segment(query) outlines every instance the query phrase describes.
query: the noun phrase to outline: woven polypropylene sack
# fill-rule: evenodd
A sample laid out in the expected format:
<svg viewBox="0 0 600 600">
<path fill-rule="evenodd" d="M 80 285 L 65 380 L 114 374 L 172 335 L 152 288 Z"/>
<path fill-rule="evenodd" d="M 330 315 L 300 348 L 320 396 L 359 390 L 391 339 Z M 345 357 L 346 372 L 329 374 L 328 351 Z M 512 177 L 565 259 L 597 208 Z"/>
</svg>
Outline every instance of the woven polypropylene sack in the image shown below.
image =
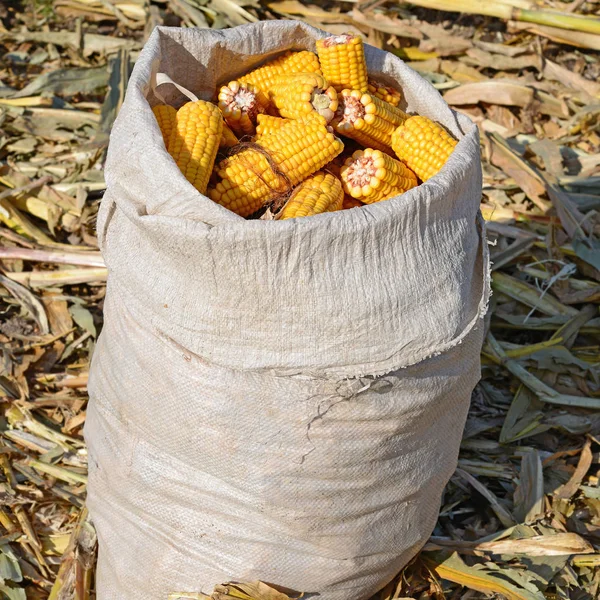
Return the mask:
<svg viewBox="0 0 600 600">
<path fill-rule="evenodd" d="M 137 60 L 122 109 L 112 131 L 106 169 L 107 187 L 98 222 L 98 236 L 109 271 L 104 326 L 93 358 L 85 435 L 89 448 L 89 508 L 99 536 L 98 600 L 165 600 L 169 592 L 211 592 L 215 584 L 233 580 L 263 580 L 330 600 L 365 600 L 391 580 L 424 543 L 434 527 L 443 489 L 454 469 L 472 389 L 479 378 L 479 356 L 488 291 L 487 252 L 479 209 L 481 182 L 478 133 L 471 121 L 449 109 L 435 89 L 396 57 L 366 45 L 369 73 L 402 88 L 407 109 L 440 121 L 461 141 L 438 176 L 394 199 L 355 209 L 284 221 L 244 220 L 201 195 L 186 181 L 167 152 L 150 107 L 159 102 L 154 92 L 177 107 L 186 100 L 174 86 L 155 87 L 158 71 L 206 100 L 212 98 L 215 88 L 287 49 L 313 49 L 322 31 L 294 21 L 268 21 L 222 31 L 157 27 Z"/>
</svg>

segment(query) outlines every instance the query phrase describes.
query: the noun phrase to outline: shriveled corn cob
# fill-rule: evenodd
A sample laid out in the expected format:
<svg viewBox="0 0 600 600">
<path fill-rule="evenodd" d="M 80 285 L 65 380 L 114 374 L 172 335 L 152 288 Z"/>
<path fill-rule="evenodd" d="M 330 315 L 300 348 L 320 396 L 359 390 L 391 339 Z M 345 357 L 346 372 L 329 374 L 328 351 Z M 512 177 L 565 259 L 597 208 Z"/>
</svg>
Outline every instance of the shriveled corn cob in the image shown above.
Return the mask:
<svg viewBox="0 0 600 600">
<path fill-rule="evenodd" d="M 334 175 L 320 171 L 302 182 L 293 192 L 282 211 L 280 219 L 296 218 L 340 210 L 342 205 L 344 195 L 340 181 Z"/>
<path fill-rule="evenodd" d="M 404 124 L 396 129 L 392 136 L 392 147 L 397 156 L 409 166 L 418 176 L 422 181 L 426 181 L 439 172 L 446 162 L 456 146 L 457 142 L 444 128 L 426 117 L 420 116 L 412 116 Z"/>
<path fill-rule="evenodd" d="M 408 117 L 404 112 L 388 103 L 372 95 L 354 90 L 345 89 L 338 95 L 339 107 L 331 124 L 337 132 L 353 139 L 366 146 L 387 152 L 391 152 L 391 137 L 396 128 L 406 121 Z"/>
<path fill-rule="evenodd" d="M 281 76 L 271 87 L 270 97 L 282 117 L 293 119 L 301 118 L 315 111 L 326 118 L 327 122 L 331 121 L 338 107 L 338 99 L 336 90 L 329 85 L 326 79 L 321 75 L 313 73 L 302 73 Z"/>
<path fill-rule="evenodd" d="M 255 86 L 265 94 L 268 94 L 272 85 L 278 77 L 285 74 L 298 73 L 316 73 L 321 74 L 321 69 L 318 58 L 313 52 L 307 51 L 303 51 L 297 52 L 289 51 L 270 61 L 238 79 L 239 83 L 249 83 Z"/>
<path fill-rule="evenodd" d="M 256 139 L 258 141 L 260 137 L 274 132 L 290 121 L 289 119 L 286 119 L 263 114 L 259 114 L 257 118 Z"/>
<path fill-rule="evenodd" d="M 364 54 L 363 41 L 359 36 L 351 34 L 329 36 L 316 41 L 316 47 L 323 75 L 338 92 L 347 88 L 367 92 L 368 86 L 367 68 Z"/>
<path fill-rule="evenodd" d="M 319 115 L 314 114 L 303 119 L 291 121 L 273 133 L 262 137 L 257 143 L 258 149 L 250 148 L 220 162 L 215 169 L 219 182 L 207 192 L 211 199 L 243 217 L 251 215 L 279 194 L 284 193 L 290 185 L 296 185 L 328 163 L 343 150 L 343 144 L 326 126 L 325 119 Z"/>
<path fill-rule="evenodd" d="M 177 111 L 174 107 L 167 105 L 156 105 L 152 109 L 161 131 L 165 147 L 168 147 L 169 140 L 173 129 L 175 125 Z"/>
<path fill-rule="evenodd" d="M 345 210 L 360 207 L 365 205 L 360 201 L 359 200 L 352 197 L 347 194 L 345 194 L 342 206 L 342 210 Z"/>
<path fill-rule="evenodd" d="M 378 150 L 367 148 L 366 150 L 355 152 L 351 158 L 347 160 L 341 171 L 342 184 L 346 193 L 362 202 L 369 204 L 383 200 L 402 193 L 416 186 L 418 182 L 414 173 L 401 162 Z"/>
<path fill-rule="evenodd" d="M 368 93 L 396 107 L 398 106 L 402 98 L 401 92 L 374 79 L 369 78 L 368 83 Z"/>
<path fill-rule="evenodd" d="M 186 178 L 200 193 L 205 194 L 208 183 L 213 167 L 222 135 L 223 119 L 217 106 L 205 101 L 199 100 L 195 102 L 188 102 L 177 111 L 175 125 L 170 137 L 168 148 L 169 152 Z"/>
<path fill-rule="evenodd" d="M 219 148 L 224 149 L 232 147 L 238 144 L 239 140 L 230 128 L 229 128 L 225 122 L 223 125 L 222 135 L 220 141 Z"/>
<path fill-rule="evenodd" d="M 241 83 L 238 81 L 233 81 L 220 88 L 218 96 L 218 105 L 224 118 L 226 123 L 237 136 L 250 135 L 254 135 L 258 114 L 267 112 L 269 102 L 268 98 L 260 90 L 250 83 Z"/>
</svg>

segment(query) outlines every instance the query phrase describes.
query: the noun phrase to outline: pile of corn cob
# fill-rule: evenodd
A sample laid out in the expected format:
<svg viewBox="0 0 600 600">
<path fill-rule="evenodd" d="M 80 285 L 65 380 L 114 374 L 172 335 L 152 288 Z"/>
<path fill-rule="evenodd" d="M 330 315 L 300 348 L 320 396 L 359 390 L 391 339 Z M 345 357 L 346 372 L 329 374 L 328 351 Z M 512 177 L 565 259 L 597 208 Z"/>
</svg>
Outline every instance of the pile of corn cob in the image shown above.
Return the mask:
<svg viewBox="0 0 600 600">
<path fill-rule="evenodd" d="M 295 218 L 360 206 L 397 196 L 433 177 L 445 163 L 457 143 L 440 125 L 423 116 L 409 116 L 399 108 L 402 97 L 400 92 L 369 78 L 361 37 L 347 34 L 317 40 L 315 53 L 308 51 L 288 52 L 216 90 L 215 103 L 201 100 L 184 104 L 179 110 L 167 105 L 153 107 L 167 149 L 188 181 L 201 193 L 243 217 L 258 217 L 268 206 L 276 219 Z"/>
</svg>

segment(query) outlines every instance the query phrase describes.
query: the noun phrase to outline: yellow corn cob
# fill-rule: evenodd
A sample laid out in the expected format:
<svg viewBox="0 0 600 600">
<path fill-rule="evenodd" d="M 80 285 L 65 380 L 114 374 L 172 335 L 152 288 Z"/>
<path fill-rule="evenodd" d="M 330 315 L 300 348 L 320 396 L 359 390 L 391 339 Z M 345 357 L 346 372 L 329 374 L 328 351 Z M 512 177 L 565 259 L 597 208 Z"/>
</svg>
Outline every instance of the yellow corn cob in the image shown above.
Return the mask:
<svg viewBox="0 0 600 600">
<path fill-rule="evenodd" d="M 341 177 L 344 190 L 347 194 L 368 204 L 380 201 L 402 193 L 414 187 L 418 184 L 415 174 L 401 162 L 378 150 L 368 148 L 364 150 L 355 152 L 351 158 L 347 160 L 341 171 Z"/>
<path fill-rule="evenodd" d="M 157 105 L 152 108 L 162 134 L 163 140 L 165 144 L 167 148 L 170 137 L 175 124 L 177 111 L 174 107 L 167 105 Z"/>
<path fill-rule="evenodd" d="M 233 81 L 228 84 L 220 88 L 218 96 L 218 105 L 224 118 L 226 123 L 237 136 L 252 135 L 255 133 L 256 120 L 259 113 L 265 113 L 269 104 L 268 98 L 252 84 Z"/>
<path fill-rule="evenodd" d="M 243 217 L 249 216 L 278 195 L 286 192 L 290 185 L 295 186 L 307 177 L 320 169 L 344 149 L 342 142 L 329 131 L 324 118 L 319 115 L 314 114 L 303 119 L 287 123 L 278 130 L 268 135 L 264 135 L 256 144 L 257 148 L 249 148 L 220 162 L 215 169 L 219 182 L 207 192 L 211 199 Z"/>
<path fill-rule="evenodd" d="M 404 124 L 396 129 L 392 136 L 392 147 L 398 158 L 406 163 L 418 176 L 422 181 L 426 181 L 439 172 L 446 162 L 456 146 L 457 142 L 444 128 L 426 117 L 420 116 L 412 116 Z"/>
<path fill-rule="evenodd" d="M 289 51 L 258 68 L 237 79 L 241 83 L 249 83 L 257 87 L 259 90 L 268 95 L 271 86 L 279 76 L 286 74 L 306 72 L 321 74 L 321 69 L 318 58 L 313 52 L 307 51 L 303 51 L 297 52 Z"/>
<path fill-rule="evenodd" d="M 346 210 L 348 209 L 360 207 L 364 205 L 364 204 L 357 199 L 353 198 L 345 193 L 342 206 L 342 210 Z"/>
<path fill-rule="evenodd" d="M 274 132 L 290 121 L 291 120 L 263 114 L 259 114 L 257 118 L 256 137 L 257 142 L 260 138 L 260 137 Z"/>
<path fill-rule="evenodd" d="M 372 95 L 396 107 L 398 106 L 402 98 L 401 92 L 374 79 L 369 78 L 368 83 L 368 92 Z"/>
<path fill-rule="evenodd" d="M 338 107 L 337 93 L 334 88 L 330 86 L 325 78 L 321 75 L 313 73 L 302 73 L 281 76 L 271 87 L 270 97 L 282 117 L 292 119 L 299 119 L 315 111 L 326 118 L 327 122 L 331 121 Z"/>
<path fill-rule="evenodd" d="M 391 134 L 409 117 L 403 111 L 380 99 L 369 94 L 353 90 L 344 89 L 339 95 L 339 107 L 331 124 L 339 134 L 352 138 L 365 146 L 391 153 Z"/>
<path fill-rule="evenodd" d="M 217 106 L 208 102 L 200 100 L 195 102 L 188 102 L 177 111 L 175 126 L 171 134 L 168 147 L 169 152 L 186 178 L 200 193 L 205 194 L 216 156 L 222 134 L 223 124 L 223 119 Z"/>
<path fill-rule="evenodd" d="M 224 149 L 232 147 L 238 144 L 239 140 L 229 127 L 224 122 L 223 126 L 222 135 L 220 141 L 219 148 Z"/>
<path fill-rule="evenodd" d="M 340 181 L 334 175 L 320 171 L 302 182 L 293 192 L 282 211 L 280 219 L 296 218 L 340 210 L 342 205 L 344 195 Z"/>
<path fill-rule="evenodd" d="M 362 39 L 358 36 L 351 34 L 333 35 L 316 41 L 316 47 L 323 75 L 338 92 L 347 88 L 367 92 L 368 88 L 368 81 L 367 70 Z"/>
</svg>

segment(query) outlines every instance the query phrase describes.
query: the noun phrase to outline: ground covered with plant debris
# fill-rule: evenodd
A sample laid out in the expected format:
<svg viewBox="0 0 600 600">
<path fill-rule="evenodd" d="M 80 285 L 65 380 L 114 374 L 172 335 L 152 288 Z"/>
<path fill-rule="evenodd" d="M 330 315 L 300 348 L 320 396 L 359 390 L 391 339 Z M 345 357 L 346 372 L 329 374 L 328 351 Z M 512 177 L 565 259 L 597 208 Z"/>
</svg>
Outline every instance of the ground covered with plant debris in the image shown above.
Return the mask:
<svg viewBox="0 0 600 600">
<path fill-rule="evenodd" d="M 600 593 L 600 313 L 600 219 L 600 29 L 592 17 L 600 16 L 599 0 L 574 2 L 511 0 L 474 3 L 470 0 L 330 2 L 235 0 L 9 0 L 0 6 L 0 596 L 9 600 L 91 598 L 97 538 L 85 512 L 86 452 L 82 437 L 90 356 L 101 328 L 106 272 L 95 238 L 95 218 L 105 186 L 102 167 L 111 126 L 123 100 L 127 78 L 145 39 L 156 25 L 223 28 L 261 19 L 298 18 L 334 33 L 362 32 L 369 43 L 397 54 L 434 84 L 454 108 L 467 114 L 480 126 L 484 180 L 482 204 L 493 256 L 493 297 L 486 323 L 487 337 L 482 353 L 482 381 L 475 391 L 456 472 L 446 490 L 436 530 L 422 552 L 377 598 L 481 598 L 594 600 Z M 267 598 L 259 586 L 242 597 Z M 562 17 L 548 22 L 546 10 L 561 10 Z M 456 9 L 473 13 L 441 12 Z"/>
</svg>

